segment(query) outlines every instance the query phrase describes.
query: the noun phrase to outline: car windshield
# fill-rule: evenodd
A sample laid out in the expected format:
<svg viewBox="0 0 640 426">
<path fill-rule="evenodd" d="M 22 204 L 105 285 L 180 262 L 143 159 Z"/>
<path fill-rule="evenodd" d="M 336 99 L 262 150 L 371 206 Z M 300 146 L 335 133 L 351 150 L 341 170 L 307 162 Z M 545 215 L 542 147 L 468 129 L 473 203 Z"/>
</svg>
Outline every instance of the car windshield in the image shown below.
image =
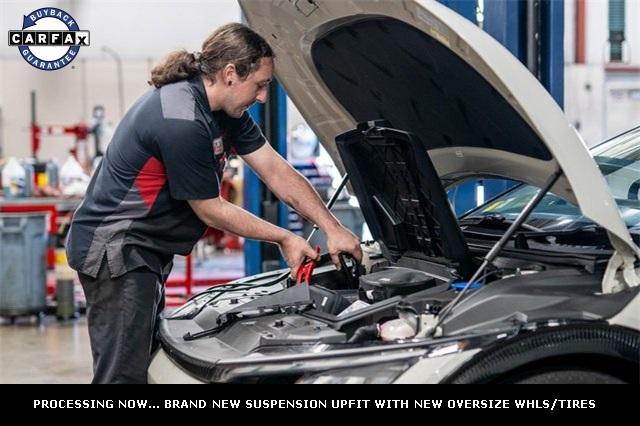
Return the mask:
<svg viewBox="0 0 640 426">
<path fill-rule="evenodd" d="M 624 220 L 629 228 L 640 228 L 640 126 L 591 148 L 590 152 L 602 172 Z M 573 204 L 549 192 L 533 211 L 526 223 L 536 228 L 546 230 L 565 229 L 584 226 L 592 223 L 589 219 L 582 215 L 579 208 Z M 521 185 L 471 212 L 467 217 L 499 216 L 509 219 L 514 219 L 535 194 L 538 189 L 529 185 Z"/>
</svg>

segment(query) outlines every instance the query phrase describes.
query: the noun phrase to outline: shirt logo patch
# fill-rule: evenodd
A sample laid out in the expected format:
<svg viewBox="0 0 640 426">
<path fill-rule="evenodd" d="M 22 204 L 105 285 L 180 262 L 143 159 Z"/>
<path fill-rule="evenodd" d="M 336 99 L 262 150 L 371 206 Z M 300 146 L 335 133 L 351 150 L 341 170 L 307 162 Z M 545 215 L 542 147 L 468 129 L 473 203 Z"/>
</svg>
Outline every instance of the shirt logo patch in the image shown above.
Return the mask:
<svg viewBox="0 0 640 426">
<path fill-rule="evenodd" d="M 214 154 L 215 156 L 222 154 L 224 151 L 224 149 L 222 137 L 217 137 L 219 138 L 214 139 L 212 143 L 213 144 Z"/>
</svg>

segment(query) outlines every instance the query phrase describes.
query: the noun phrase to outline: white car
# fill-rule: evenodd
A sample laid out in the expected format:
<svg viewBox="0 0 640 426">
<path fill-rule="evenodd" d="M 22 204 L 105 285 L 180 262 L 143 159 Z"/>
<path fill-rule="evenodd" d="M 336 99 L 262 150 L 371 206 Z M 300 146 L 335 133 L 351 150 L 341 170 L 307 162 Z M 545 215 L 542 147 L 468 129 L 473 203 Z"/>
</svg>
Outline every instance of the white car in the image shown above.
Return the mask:
<svg viewBox="0 0 640 426">
<path fill-rule="evenodd" d="M 640 219 L 639 191 L 640 127 L 595 148 L 596 162 L 554 101 L 529 71 L 486 33 L 435 1 L 378 2 L 374 1 L 239 1 L 249 25 L 272 43 L 276 52 L 276 76 L 335 161 L 347 172 L 374 240 L 363 244 L 365 256 L 362 266 L 345 261 L 345 268 L 338 272 L 324 254 L 313 275 L 311 285 L 290 283 L 285 270 L 258 275 L 200 293 L 160 323 L 161 347 L 149 368 L 149 382 L 236 383 L 411 383 L 566 382 L 579 383 L 638 382 L 640 351 L 639 239 Z M 459 219 L 452 212 L 444 189 L 472 176 L 499 176 L 523 183 Z"/>
</svg>

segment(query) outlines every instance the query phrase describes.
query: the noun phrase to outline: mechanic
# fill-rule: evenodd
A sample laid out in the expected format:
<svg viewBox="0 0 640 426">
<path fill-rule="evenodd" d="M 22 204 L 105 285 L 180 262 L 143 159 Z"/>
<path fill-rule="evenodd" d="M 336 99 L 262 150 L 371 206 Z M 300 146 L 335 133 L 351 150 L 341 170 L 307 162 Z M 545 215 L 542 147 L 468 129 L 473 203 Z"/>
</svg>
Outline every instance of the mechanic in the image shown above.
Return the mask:
<svg viewBox="0 0 640 426">
<path fill-rule="evenodd" d="M 317 254 L 304 239 L 265 221 L 224 200 L 219 194 L 223 171 L 229 154 L 238 154 L 280 199 L 320 227 L 327 235 L 327 246 L 334 264 L 339 268 L 339 253 L 349 253 L 359 262 L 362 257 L 358 238 L 344 227 L 326 208 L 309 182 L 273 150 L 246 110 L 255 102 L 265 103 L 274 67 L 272 49 L 263 38 L 244 25 L 233 23 L 219 28 L 205 40 L 199 54 L 182 50 L 171 53 L 152 71 L 150 84 L 156 87 L 139 98 L 121 120 L 103 159 L 92 178 L 85 197 L 73 218 L 67 242 L 69 264 L 78 272 L 87 300 L 87 314 L 94 368 L 93 383 L 145 383 L 151 356 L 156 344 L 157 320 L 164 307 L 164 286 L 175 254 L 188 255 L 208 225 L 247 238 L 277 243 L 294 277 L 305 256 L 316 259 Z"/>
</svg>

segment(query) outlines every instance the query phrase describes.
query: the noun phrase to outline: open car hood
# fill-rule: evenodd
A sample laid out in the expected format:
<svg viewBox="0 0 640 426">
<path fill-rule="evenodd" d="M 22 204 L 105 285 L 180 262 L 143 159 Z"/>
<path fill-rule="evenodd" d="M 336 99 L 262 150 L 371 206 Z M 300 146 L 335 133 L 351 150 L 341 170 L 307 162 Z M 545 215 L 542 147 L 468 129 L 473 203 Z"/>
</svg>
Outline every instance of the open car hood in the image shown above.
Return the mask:
<svg viewBox="0 0 640 426">
<path fill-rule="evenodd" d="M 258 1 L 240 0 L 241 7 L 250 26 L 271 43 L 275 50 L 277 78 L 339 167 L 345 170 L 335 143 L 336 136 L 353 130 L 359 122 L 383 119 L 393 128 L 415 134 L 426 150 L 438 176 L 444 179 L 483 175 L 510 178 L 540 187 L 559 168 L 563 173 L 551 191 L 579 205 L 584 214 L 609 232 L 612 243 L 627 265 L 639 252 L 622 220 L 602 175 L 579 136 L 565 118 L 562 111 L 544 88 L 527 69 L 500 44 L 479 28 L 443 5 L 429 0 L 384 1 L 268 0 Z"/>
</svg>

